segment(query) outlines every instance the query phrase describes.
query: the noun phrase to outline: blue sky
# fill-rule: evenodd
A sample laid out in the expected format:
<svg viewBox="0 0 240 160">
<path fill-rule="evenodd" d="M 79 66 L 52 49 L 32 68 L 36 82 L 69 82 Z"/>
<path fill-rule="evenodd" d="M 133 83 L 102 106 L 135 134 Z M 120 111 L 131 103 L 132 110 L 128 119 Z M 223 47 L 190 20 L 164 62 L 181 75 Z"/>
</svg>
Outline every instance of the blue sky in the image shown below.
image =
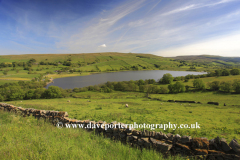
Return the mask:
<svg viewBox="0 0 240 160">
<path fill-rule="evenodd" d="M 148 53 L 163 56 L 197 55 L 205 54 L 227 56 L 240 56 L 240 0 L 0 0 L 0 55 L 27 54 L 56 53 L 90 53 L 101 52 Z"/>
</svg>

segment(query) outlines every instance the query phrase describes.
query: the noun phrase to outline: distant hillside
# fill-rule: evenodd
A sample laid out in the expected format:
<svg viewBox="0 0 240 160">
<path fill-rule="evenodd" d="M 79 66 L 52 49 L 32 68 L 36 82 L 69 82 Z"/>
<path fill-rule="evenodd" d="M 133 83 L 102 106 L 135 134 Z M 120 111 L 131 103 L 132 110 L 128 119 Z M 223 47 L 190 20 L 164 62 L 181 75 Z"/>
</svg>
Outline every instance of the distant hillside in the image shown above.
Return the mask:
<svg viewBox="0 0 240 160">
<path fill-rule="evenodd" d="M 161 68 L 162 69 L 172 69 L 176 67 L 180 63 L 172 61 L 170 58 L 164 58 L 159 56 L 148 54 L 142 54 L 124 53 L 108 52 L 106 53 L 91 53 L 83 54 L 85 53 L 79 54 L 40 54 L 18 55 L 12 55 L 0 56 L 0 64 L 5 63 L 1 65 L 3 66 L 7 64 L 11 64 L 14 62 L 18 63 L 23 62 L 27 63 L 30 59 L 34 59 L 34 64 L 36 65 L 40 64 L 41 65 L 54 65 L 58 64 L 59 67 L 63 65 L 64 66 L 70 66 L 74 68 L 78 68 L 83 71 L 109 71 L 128 70 L 157 69 Z"/>
<path fill-rule="evenodd" d="M 220 64 L 225 65 L 240 65 L 240 57 L 225 57 L 209 55 L 198 55 L 196 56 L 193 55 L 189 56 L 182 56 L 172 57 L 168 57 L 176 60 L 182 60 L 196 62 L 211 62 Z"/>
<path fill-rule="evenodd" d="M 164 70 L 187 71 L 204 71 L 206 72 L 218 69 L 225 68 L 240 68 L 240 57 L 234 58 L 214 56 L 208 56 L 204 55 L 200 56 L 190 56 L 168 57 L 163 57 L 150 54 L 132 53 L 127 53 L 108 52 L 104 53 L 93 53 L 71 54 L 37 54 L 15 55 L 10 55 L 0 56 L 0 83 L 4 83 L 12 81 L 23 80 L 30 80 L 36 77 L 44 75 L 48 75 L 55 78 L 66 77 L 71 76 L 88 75 L 92 73 L 109 72 L 123 71 L 136 70 Z"/>
</svg>

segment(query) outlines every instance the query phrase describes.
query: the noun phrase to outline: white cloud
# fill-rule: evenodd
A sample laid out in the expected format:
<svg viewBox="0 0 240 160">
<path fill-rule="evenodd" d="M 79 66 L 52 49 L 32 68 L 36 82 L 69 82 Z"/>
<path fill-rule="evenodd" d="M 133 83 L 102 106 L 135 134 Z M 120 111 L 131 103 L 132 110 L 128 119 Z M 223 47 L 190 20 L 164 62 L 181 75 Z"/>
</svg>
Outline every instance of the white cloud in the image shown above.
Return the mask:
<svg viewBox="0 0 240 160">
<path fill-rule="evenodd" d="M 144 21 L 142 19 L 140 20 L 134 21 L 129 23 L 128 25 L 131 27 L 138 27 L 142 25 L 143 25 Z"/>
<path fill-rule="evenodd" d="M 105 47 L 103 48 L 107 47 L 106 44 L 103 44 L 97 47 Z"/>
<path fill-rule="evenodd" d="M 155 54 L 163 56 L 169 56 L 188 55 L 198 55 L 207 54 L 212 55 L 231 56 L 239 56 L 240 54 L 240 44 L 239 46 L 240 38 L 240 34 L 239 32 L 234 34 L 222 37 L 219 37 L 212 39 L 196 43 L 187 45 L 181 47 L 171 48 L 164 50 L 160 50 L 153 53 Z"/>
<path fill-rule="evenodd" d="M 190 10 L 195 8 L 195 7 L 194 3 L 193 5 L 189 5 L 184 7 L 175 9 L 166 13 L 162 14 L 162 16 L 164 16 L 177 13 L 180 12 Z"/>
<path fill-rule="evenodd" d="M 101 15 L 101 18 L 95 18 L 89 21 L 87 27 L 78 31 L 70 36 L 65 36 L 58 42 L 56 44 L 58 48 L 66 48 L 70 50 L 72 52 L 76 52 L 80 50 L 82 51 L 80 52 L 92 52 L 97 51 L 93 48 L 98 49 L 95 46 L 103 41 L 107 41 L 109 36 L 114 32 L 117 30 L 121 29 L 122 25 L 115 27 L 112 26 L 117 23 L 120 20 L 125 17 L 129 14 L 137 10 L 142 7 L 145 0 L 138 0 L 134 1 L 128 2 L 110 10 L 107 12 L 106 16 Z M 114 42 L 114 39 L 109 41 Z"/>
<path fill-rule="evenodd" d="M 195 9 L 197 9 L 205 7 L 211 7 L 222 4 L 229 3 L 234 1 L 238 1 L 236 0 L 219 0 L 219 1 L 212 3 L 208 3 L 208 1 L 205 2 L 208 4 L 200 4 L 202 3 L 197 4 L 193 4 L 185 6 L 175 9 L 172 10 L 168 12 L 162 14 L 162 16 L 165 16 L 178 13 L 180 12 L 187 11 Z"/>
<path fill-rule="evenodd" d="M 52 19 L 47 21 L 43 20 L 44 24 L 33 23 L 34 16 L 33 11 L 29 12 L 22 12 L 14 6 L 15 13 L 23 13 L 17 15 L 5 9 L 4 11 L 11 17 L 20 24 L 16 29 L 16 34 L 12 33 L 12 37 L 16 38 L 16 42 L 26 42 L 22 45 L 31 46 L 31 52 L 37 51 L 59 53 L 89 53 L 106 51 L 151 53 L 168 55 L 195 54 L 200 54 L 209 50 L 210 54 L 216 51 L 222 54 L 229 49 L 229 53 L 237 54 L 238 48 L 235 43 L 227 44 L 228 48 L 223 48 L 224 44 L 216 39 L 208 40 L 211 38 L 222 35 L 220 39 L 224 39 L 224 35 L 234 32 L 240 28 L 239 18 L 240 14 L 239 7 L 235 6 L 232 10 L 228 9 L 224 10 L 226 5 L 229 9 L 231 5 L 236 5 L 229 3 L 238 0 L 204 0 L 198 1 L 194 0 L 184 1 L 170 1 L 166 3 L 160 0 L 153 0 L 149 1 L 145 0 L 134 0 L 132 1 L 126 1 L 119 3 L 113 8 L 107 10 L 103 10 L 98 13 L 91 14 L 86 17 L 82 17 L 77 14 L 68 12 L 64 14 L 65 18 L 62 18 L 63 15 L 56 16 Z M 60 19 L 69 19 L 69 22 L 59 25 Z M 40 39 L 31 34 L 27 34 L 29 31 L 34 32 L 37 36 L 41 35 Z M 217 47 L 220 43 L 220 50 L 216 47 L 211 48 L 215 43 Z M 47 41 L 37 40 L 44 39 L 47 37 Z M 174 46 L 178 46 L 178 48 L 170 48 Z M 228 41 L 232 40 L 228 36 Z M 200 45 L 205 46 L 202 49 Z M 28 50 L 23 47 L 22 50 Z M 232 38 L 236 40 L 240 39 Z"/>
</svg>

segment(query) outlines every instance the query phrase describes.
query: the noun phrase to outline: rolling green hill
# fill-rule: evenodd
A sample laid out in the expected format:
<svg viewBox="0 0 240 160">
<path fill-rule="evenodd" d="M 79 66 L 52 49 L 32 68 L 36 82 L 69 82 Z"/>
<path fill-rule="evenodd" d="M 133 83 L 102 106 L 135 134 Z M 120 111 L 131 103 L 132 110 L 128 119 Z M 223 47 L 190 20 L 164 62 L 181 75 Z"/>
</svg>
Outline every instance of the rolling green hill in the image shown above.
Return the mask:
<svg viewBox="0 0 240 160">
<path fill-rule="evenodd" d="M 150 54 L 141 54 L 108 52 L 106 53 L 72 54 L 40 54 L 18 55 L 10 55 L 0 56 L 0 84 L 6 83 L 6 81 L 11 82 L 15 82 L 19 80 L 30 80 L 41 75 L 45 75 L 49 77 L 58 78 L 63 77 L 88 75 L 93 73 L 106 72 L 111 72 L 131 70 L 166 70 L 189 71 L 210 71 L 221 68 L 226 68 L 239 67 L 239 58 L 232 58 L 212 56 L 194 56 L 166 57 L 162 57 Z"/>
</svg>

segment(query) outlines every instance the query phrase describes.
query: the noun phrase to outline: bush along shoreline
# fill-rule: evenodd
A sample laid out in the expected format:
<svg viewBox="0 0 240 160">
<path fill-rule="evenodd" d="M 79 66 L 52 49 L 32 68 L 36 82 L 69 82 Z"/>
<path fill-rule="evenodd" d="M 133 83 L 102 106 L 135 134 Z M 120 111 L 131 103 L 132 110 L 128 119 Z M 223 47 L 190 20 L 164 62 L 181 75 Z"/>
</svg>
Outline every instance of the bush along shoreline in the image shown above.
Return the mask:
<svg viewBox="0 0 240 160">
<path fill-rule="evenodd" d="M 217 138 L 209 140 L 206 138 L 193 138 L 190 136 L 186 136 L 174 135 L 170 133 L 166 134 L 161 132 L 149 131 L 145 130 L 141 131 L 133 129 L 130 129 L 125 125 L 121 123 L 121 127 L 116 127 L 110 128 L 106 126 L 108 126 L 117 124 L 117 122 L 108 123 L 104 121 L 98 121 L 98 122 L 86 120 L 82 120 L 70 119 L 67 112 L 61 111 L 37 110 L 38 109 L 17 107 L 9 104 L 4 103 L 0 103 L 0 110 L 2 110 L 17 113 L 15 114 L 20 114 L 25 117 L 32 116 L 38 119 L 43 119 L 57 126 L 57 124 L 61 123 L 63 127 L 67 124 L 81 124 L 89 131 L 94 131 L 98 135 L 102 135 L 113 140 L 118 140 L 125 144 L 128 144 L 132 146 L 142 150 L 143 148 L 150 149 L 154 150 L 161 153 L 166 157 L 171 156 L 180 155 L 187 158 L 209 159 L 223 159 L 236 160 L 240 159 L 240 146 L 236 140 L 234 139 L 228 144 L 224 138 L 215 137 Z M 103 127 L 99 127 L 92 128 L 86 127 L 92 124 L 98 126 L 102 125 Z"/>
<path fill-rule="evenodd" d="M 206 91 L 213 91 L 219 93 L 225 93 L 240 94 L 240 82 L 239 78 L 235 78 L 230 81 L 224 81 L 214 80 L 210 82 L 205 83 L 206 77 L 213 77 L 217 76 L 218 70 L 216 70 L 216 73 L 211 73 L 200 75 L 190 75 L 178 77 L 174 77 L 168 73 L 163 75 L 163 76 L 158 82 L 153 79 L 139 80 L 134 81 L 132 80 L 128 81 L 116 82 L 106 82 L 105 84 L 101 84 L 97 85 L 80 88 L 68 89 L 63 89 L 57 86 L 49 86 L 48 89 L 44 88 L 50 82 L 52 82 L 52 79 L 43 79 L 43 76 L 37 77 L 31 81 L 20 81 L 17 83 L 5 83 L 4 85 L 0 85 L 0 102 L 6 101 L 36 99 L 50 99 L 59 98 L 72 97 L 77 98 L 75 94 L 81 92 L 92 91 L 99 92 L 110 93 L 114 91 L 131 92 L 138 92 L 156 94 L 181 93 L 185 92 Z M 192 86 L 187 82 L 191 79 L 193 79 Z M 222 74 L 218 76 L 227 77 Z"/>
</svg>

